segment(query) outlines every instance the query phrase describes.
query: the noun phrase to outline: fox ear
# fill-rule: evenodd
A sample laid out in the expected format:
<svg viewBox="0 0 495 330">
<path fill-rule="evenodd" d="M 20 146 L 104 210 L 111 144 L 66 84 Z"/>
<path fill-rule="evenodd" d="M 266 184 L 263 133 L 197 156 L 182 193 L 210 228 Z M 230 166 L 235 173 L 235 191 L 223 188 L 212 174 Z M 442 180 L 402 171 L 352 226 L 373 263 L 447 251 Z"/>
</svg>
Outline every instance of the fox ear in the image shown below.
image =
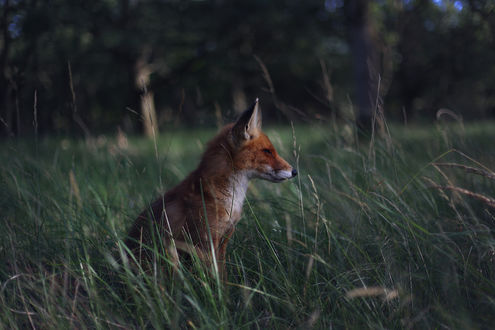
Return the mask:
<svg viewBox="0 0 495 330">
<path fill-rule="evenodd" d="M 259 107 L 259 99 L 257 98 L 255 102 L 251 107 L 244 111 L 240 117 L 234 125 L 232 129 L 233 137 L 235 144 L 239 144 L 244 141 L 249 140 L 258 135 L 261 129 L 262 119 L 261 111 Z"/>
</svg>

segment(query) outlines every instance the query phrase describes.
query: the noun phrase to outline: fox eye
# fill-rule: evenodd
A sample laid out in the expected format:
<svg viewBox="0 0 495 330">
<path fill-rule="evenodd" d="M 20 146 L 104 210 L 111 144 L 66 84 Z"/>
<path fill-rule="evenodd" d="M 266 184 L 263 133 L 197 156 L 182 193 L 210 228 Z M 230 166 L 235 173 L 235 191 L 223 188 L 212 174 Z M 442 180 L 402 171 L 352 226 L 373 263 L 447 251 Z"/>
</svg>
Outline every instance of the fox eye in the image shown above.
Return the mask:
<svg viewBox="0 0 495 330">
<path fill-rule="evenodd" d="M 272 155 L 272 152 L 268 149 L 263 149 L 262 151 L 267 154 L 270 155 Z"/>
</svg>

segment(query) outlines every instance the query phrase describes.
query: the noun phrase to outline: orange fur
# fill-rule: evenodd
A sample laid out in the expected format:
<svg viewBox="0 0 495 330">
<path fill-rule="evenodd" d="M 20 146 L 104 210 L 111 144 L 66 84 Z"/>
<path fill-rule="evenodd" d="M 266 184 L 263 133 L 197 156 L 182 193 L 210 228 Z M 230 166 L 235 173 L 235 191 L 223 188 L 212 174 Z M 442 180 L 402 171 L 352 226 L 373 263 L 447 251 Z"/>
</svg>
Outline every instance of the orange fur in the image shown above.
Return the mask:
<svg viewBox="0 0 495 330">
<path fill-rule="evenodd" d="M 151 246 L 154 239 L 161 235 L 162 241 L 169 243 L 173 237 L 175 243 L 168 246 L 172 260 L 195 251 L 205 263 L 211 263 L 211 246 L 222 271 L 225 260 L 227 244 L 241 216 L 242 207 L 249 180 L 253 178 L 260 178 L 274 182 L 280 182 L 297 175 L 297 171 L 278 155 L 269 139 L 261 130 L 261 113 L 257 102 L 243 113 L 237 122 L 226 126 L 210 141 L 198 167 L 181 182 L 151 204 L 150 208 L 142 212 L 135 221 L 129 233 L 126 244 L 137 257 L 147 253 L 143 246 Z"/>
</svg>

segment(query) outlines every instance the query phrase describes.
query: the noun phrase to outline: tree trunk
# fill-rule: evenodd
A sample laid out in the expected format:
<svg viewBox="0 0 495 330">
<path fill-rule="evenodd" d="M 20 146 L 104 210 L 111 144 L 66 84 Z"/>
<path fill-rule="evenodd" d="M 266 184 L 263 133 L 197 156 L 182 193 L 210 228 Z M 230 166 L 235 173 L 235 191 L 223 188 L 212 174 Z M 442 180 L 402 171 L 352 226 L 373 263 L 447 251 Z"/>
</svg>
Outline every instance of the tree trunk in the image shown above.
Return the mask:
<svg viewBox="0 0 495 330">
<path fill-rule="evenodd" d="M 347 19 L 350 29 L 350 40 L 353 64 L 356 101 L 357 115 L 357 122 L 359 127 L 366 131 L 370 130 L 373 111 L 373 101 L 376 97 L 377 89 L 377 79 L 378 77 L 376 63 L 376 52 L 373 40 L 373 28 L 370 13 L 368 0 L 351 0 L 346 2 L 346 13 Z"/>
<path fill-rule="evenodd" d="M 0 22 L 0 50 L 0 108 L 3 110 L 0 113 L 1 118 L 0 127 L 5 127 L 5 135 L 9 136 L 13 134 L 12 129 L 13 124 L 12 108 L 10 102 L 10 88 L 7 75 L 8 60 L 8 56 L 10 45 L 10 38 L 8 28 L 8 17 L 10 9 L 10 5 L 9 0 L 5 0 L 2 6 L 3 8 L 3 13 Z M 0 132 L 4 131 L 0 128 Z"/>
</svg>

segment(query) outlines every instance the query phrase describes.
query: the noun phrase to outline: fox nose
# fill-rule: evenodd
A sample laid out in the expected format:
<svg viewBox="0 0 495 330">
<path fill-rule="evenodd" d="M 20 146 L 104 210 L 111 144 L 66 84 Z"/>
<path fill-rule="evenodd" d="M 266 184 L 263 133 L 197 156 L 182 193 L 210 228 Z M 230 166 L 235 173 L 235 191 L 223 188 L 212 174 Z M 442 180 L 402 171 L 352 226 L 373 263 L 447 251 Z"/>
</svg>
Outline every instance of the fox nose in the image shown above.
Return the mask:
<svg viewBox="0 0 495 330">
<path fill-rule="evenodd" d="M 292 177 L 293 177 L 297 176 L 298 172 L 294 167 L 292 170 Z"/>
</svg>

